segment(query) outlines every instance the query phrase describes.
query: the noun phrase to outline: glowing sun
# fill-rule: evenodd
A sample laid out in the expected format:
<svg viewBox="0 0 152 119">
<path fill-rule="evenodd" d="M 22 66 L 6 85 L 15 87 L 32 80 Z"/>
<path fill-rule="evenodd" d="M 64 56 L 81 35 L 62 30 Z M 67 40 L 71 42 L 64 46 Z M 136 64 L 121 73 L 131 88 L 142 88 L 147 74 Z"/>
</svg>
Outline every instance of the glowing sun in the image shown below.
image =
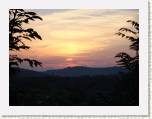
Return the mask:
<svg viewBox="0 0 152 119">
<path fill-rule="evenodd" d="M 66 61 L 73 61 L 73 59 L 71 58 L 67 58 Z"/>
</svg>

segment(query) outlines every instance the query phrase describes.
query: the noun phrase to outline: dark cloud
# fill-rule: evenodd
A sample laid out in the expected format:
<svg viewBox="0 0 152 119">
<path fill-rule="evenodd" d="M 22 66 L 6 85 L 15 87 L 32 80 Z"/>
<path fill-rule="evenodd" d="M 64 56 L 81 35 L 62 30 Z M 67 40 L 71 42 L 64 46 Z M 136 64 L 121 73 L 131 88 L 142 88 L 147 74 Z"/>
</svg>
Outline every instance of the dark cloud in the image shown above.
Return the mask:
<svg viewBox="0 0 152 119">
<path fill-rule="evenodd" d="M 69 11 L 73 11 L 75 9 L 28 9 L 26 10 L 32 11 L 40 15 L 45 15 L 52 14 L 56 13 Z"/>
<path fill-rule="evenodd" d="M 138 9 L 106 9 L 102 10 L 96 10 L 87 14 L 90 16 L 94 16 L 99 17 L 97 16 L 102 16 L 115 15 L 116 13 L 116 15 L 124 13 L 133 12 L 138 12 Z"/>
</svg>

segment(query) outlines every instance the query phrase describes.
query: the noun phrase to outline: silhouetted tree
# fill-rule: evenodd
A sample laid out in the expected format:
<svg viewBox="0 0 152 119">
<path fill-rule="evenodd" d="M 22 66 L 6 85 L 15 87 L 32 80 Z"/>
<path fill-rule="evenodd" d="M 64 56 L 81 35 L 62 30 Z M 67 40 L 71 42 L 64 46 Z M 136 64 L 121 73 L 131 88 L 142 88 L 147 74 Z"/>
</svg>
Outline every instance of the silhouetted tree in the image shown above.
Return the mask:
<svg viewBox="0 0 152 119">
<path fill-rule="evenodd" d="M 117 61 L 117 64 L 126 68 L 130 71 L 137 72 L 138 72 L 139 68 L 139 24 L 137 22 L 130 20 L 127 21 L 127 22 L 132 24 L 132 28 L 120 28 L 118 32 L 119 33 L 115 33 L 118 35 L 131 41 L 131 45 L 129 46 L 132 51 L 133 49 L 136 53 L 137 54 L 133 57 L 132 57 L 128 54 L 124 52 L 122 52 L 118 53 L 115 57 L 117 57 L 121 59 Z"/>
<path fill-rule="evenodd" d="M 27 46 L 24 41 L 27 40 L 32 41 L 37 39 L 42 40 L 41 36 L 32 28 L 26 28 L 22 26 L 26 24 L 27 24 L 31 21 L 33 21 L 38 20 L 36 19 L 42 20 L 42 18 L 38 16 L 35 12 L 32 12 L 26 11 L 22 9 L 10 9 L 9 12 L 9 51 L 17 51 L 30 49 L 30 46 Z M 16 55 L 11 55 L 10 53 L 9 57 L 9 61 L 10 73 L 12 74 L 14 71 L 14 66 L 18 66 L 20 64 L 25 61 L 28 62 L 31 67 L 37 66 L 41 66 L 42 63 L 34 59 L 25 58 L 21 58 Z"/>
</svg>

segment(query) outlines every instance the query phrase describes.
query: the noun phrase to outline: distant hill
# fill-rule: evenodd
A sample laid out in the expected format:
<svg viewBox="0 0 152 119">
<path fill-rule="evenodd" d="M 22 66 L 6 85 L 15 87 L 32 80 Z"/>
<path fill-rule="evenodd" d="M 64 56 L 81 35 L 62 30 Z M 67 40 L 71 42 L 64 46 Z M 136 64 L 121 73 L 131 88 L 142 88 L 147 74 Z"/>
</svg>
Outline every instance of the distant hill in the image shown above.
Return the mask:
<svg viewBox="0 0 152 119">
<path fill-rule="evenodd" d="M 120 72 L 126 72 L 128 71 L 124 68 L 120 67 L 109 67 L 101 68 L 85 67 L 81 66 L 77 66 L 75 67 L 69 67 L 62 69 L 55 69 L 49 70 L 42 72 L 35 71 L 26 69 L 18 69 L 20 70 L 16 73 L 16 77 L 18 78 L 22 78 L 37 77 L 39 78 L 51 76 L 64 76 L 62 77 L 71 76 L 88 76 L 103 75 L 111 75 L 118 74 Z"/>
<path fill-rule="evenodd" d="M 24 69 L 18 68 L 16 72 L 15 77 L 20 78 L 28 78 L 33 77 L 40 78 L 50 76 L 48 74 L 44 72 L 40 72 L 27 69 Z"/>
<path fill-rule="evenodd" d="M 98 68 L 88 67 L 79 66 L 75 67 L 69 67 L 62 69 L 53 70 L 49 70 L 45 71 L 48 72 L 46 73 L 50 75 L 65 76 L 78 76 L 87 75 L 91 76 L 98 75 L 111 75 L 116 74 L 120 72 L 126 72 L 128 71 L 124 68 L 120 67 L 112 67 Z"/>
</svg>

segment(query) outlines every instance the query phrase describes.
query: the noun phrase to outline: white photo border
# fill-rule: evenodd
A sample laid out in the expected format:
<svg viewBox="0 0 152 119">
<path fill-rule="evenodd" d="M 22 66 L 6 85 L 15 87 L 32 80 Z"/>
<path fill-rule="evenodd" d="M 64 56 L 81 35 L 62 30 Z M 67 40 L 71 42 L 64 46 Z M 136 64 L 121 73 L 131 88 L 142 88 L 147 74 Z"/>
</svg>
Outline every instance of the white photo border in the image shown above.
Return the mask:
<svg viewBox="0 0 152 119">
<path fill-rule="evenodd" d="M 76 116 L 85 115 L 117 116 L 124 115 L 148 115 L 148 1 L 146 0 L 108 0 L 104 1 L 98 0 L 89 0 L 85 1 L 79 0 L 74 1 L 72 0 L 37 0 L 27 0 L 23 1 L 17 0 L 4 0 L 6 1 L 1 1 L 0 8 L 1 8 L 0 13 L 0 46 L 1 48 L 0 53 L 1 57 L 0 64 L 1 68 L 0 70 L 1 74 L 0 83 L 0 95 L 1 99 L 0 104 L 0 115 L 55 115 L 73 115 L 71 116 L 78 115 Z M 140 63 L 139 67 L 139 106 L 9 106 L 9 34 L 9 9 L 20 9 L 18 8 L 27 9 L 139 9 L 139 23 L 140 31 L 139 38 L 140 36 L 139 49 L 139 54 L 140 58 L 139 59 Z"/>
</svg>

